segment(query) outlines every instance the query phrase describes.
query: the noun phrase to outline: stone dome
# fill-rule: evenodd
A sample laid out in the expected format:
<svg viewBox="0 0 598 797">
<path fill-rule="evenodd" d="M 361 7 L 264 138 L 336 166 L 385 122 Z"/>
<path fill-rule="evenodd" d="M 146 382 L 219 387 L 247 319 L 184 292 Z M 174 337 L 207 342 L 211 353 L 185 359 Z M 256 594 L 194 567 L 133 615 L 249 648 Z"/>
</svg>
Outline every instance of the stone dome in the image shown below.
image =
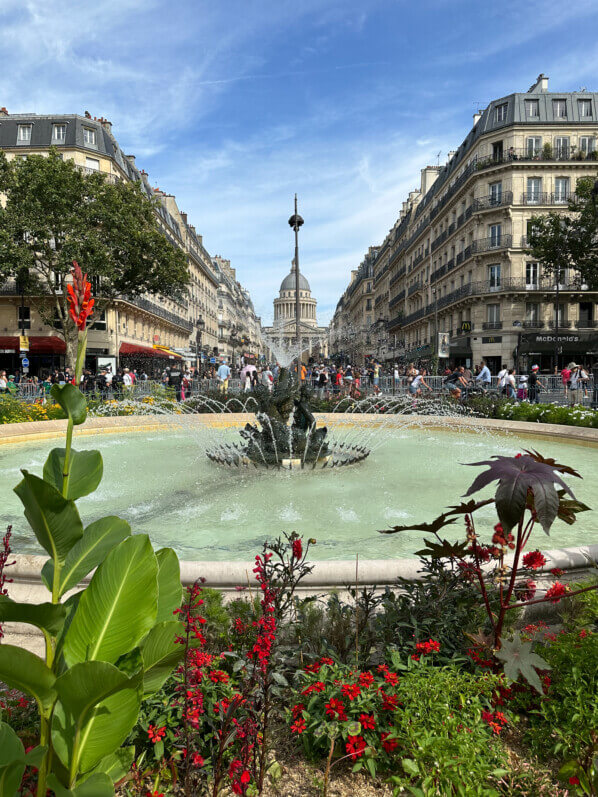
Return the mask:
<svg viewBox="0 0 598 797">
<path fill-rule="evenodd" d="M 280 287 L 280 292 L 287 291 L 294 291 L 296 286 L 295 268 L 293 267 L 290 273 L 283 280 Z M 311 292 L 310 286 L 306 278 L 300 272 L 299 281 L 300 290 Z"/>
</svg>

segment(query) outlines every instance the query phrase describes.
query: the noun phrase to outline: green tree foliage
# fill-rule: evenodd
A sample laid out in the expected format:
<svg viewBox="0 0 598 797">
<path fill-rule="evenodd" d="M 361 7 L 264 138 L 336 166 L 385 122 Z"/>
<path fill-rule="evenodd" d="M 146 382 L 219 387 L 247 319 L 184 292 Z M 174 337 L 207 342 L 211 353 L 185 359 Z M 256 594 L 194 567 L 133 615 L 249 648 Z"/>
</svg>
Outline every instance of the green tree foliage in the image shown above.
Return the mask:
<svg viewBox="0 0 598 797">
<path fill-rule="evenodd" d="M 598 289 L 598 188 L 592 178 L 583 178 L 577 181 L 576 192 L 570 200 L 567 213 L 553 211 L 547 214 L 532 217 L 529 231 L 528 240 L 531 255 L 555 274 L 566 268 L 573 268 L 578 272 L 580 284 L 586 284 L 593 290 Z"/>
<path fill-rule="evenodd" d="M 34 155 L 10 161 L 0 151 L 0 193 L 6 197 L 6 207 L 0 206 L 0 278 L 16 277 L 24 293 L 34 298 L 46 323 L 56 322 L 67 344 L 67 358 L 72 366 L 76 349 L 77 330 L 68 313 L 67 295 L 63 287 L 75 259 L 87 273 L 99 279 L 100 289 L 94 291 L 99 309 L 111 298 L 121 295 L 134 296 L 146 293 L 175 295 L 183 292 L 189 279 L 184 252 L 169 241 L 159 228 L 154 203 L 146 197 L 137 183 L 109 182 L 102 173 L 86 174 L 71 161 L 63 159 L 52 149 L 48 156 Z"/>
</svg>

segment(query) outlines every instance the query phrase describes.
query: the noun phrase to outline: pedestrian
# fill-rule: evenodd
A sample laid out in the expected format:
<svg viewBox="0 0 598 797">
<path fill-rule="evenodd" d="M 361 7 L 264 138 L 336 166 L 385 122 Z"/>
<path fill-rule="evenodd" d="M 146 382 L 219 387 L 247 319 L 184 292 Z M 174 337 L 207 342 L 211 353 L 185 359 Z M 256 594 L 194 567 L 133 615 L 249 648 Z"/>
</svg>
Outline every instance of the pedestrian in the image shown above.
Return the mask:
<svg viewBox="0 0 598 797">
<path fill-rule="evenodd" d="M 517 399 L 520 401 L 526 400 L 528 396 L 528 379 L 527 375 L 522 374 L 524 375 L 520 375 L 519 380 L 517 391 Z"/>
<path fill-rule="evenodd" d="M 531 372 L 528 378 L 528 396 L 530 403 L 539 403 L 539 395 L 542 389 L 544 389 L 544 384 L 538 379 L 539 365 L 533 365 Z"/>
<path fill-rule="evenodd" d="M 580 369 L 580 375 L 581 383 L 584 393 L 584 397 L 588 399 L 588 387 L 590 379 L 589 371 L 582 366 Z"/>
<path fill-rule="evenodd" d="M 571 379 L 571 367 L 575 363 L 571 363 L 564 367 L 561 372 L 561 379 L 563 386 L 565 398 L 567 398 L 570 379 Z"/>
<path fill-rule="evenodd" d="M 224 360 L 219 367 L 217 372 L 217 376 L 219 381 L 219 390 L 225 394 L 228 390 L 229 379 L 231 374 L 231 369 Z"/>
<path fill-rule="evenodd" d="M 516 383 L 515 368 L 511 368 L 508 372 L 506 379 L 506 392 L 507 398 L 512 399 L 516 399 Z"/>
<path fill-rule="evenodd" d="M 426 370 L 422 369 L 420 373 L 417 374 L 409 385 L 409 392 L 413 398 L 412 406 L 414 409 L 417 405 L 416 397 L 421 396 L 422 387 L 426 387 L 430 393 L 432 389 L 425 381 Z"/>
<path fill-rule="evenodd" d="M 489 369 L 485 360 L 481 360 L 480 369 L 478 374 L 476 377 L 476 382 L 479 382 L 483 390 L 487 390 L 491 386 L 491 374 Z"/>
<path fill-rule="evenodd" d="M 508 386 L 508 379 L 509 371 L 506 365 L 503 364 L 497 376 L 498 382 L 498 389 L 500 393 L 507 396 L 509 395 Z"/>
<path fill-rule="evenodd" d="M 574 363 L 570 364 L 571 371 L 569 383 L 570 405 L 572 406 L 581 402 L 582 381 L 581 380 L 581 366 Z"/>
<path fill-rule="evenodd" d="M 7 382 L 6 371 L 2 370 L 1 372 L 0 370 L 0 393 L 3 394 L 7 392 Z"/>
</svg>

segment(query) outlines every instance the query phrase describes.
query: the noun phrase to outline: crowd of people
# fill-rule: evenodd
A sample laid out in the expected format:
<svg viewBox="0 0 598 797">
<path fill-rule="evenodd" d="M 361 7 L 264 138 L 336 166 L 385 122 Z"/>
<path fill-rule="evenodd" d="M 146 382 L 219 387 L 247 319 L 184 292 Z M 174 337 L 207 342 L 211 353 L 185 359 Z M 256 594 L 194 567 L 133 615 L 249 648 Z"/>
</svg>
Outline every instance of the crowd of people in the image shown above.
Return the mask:
<svg viewBox="0 0 598 797">
<path fill-rule="evenodd" d="M 300 379 L 321 399 L 349 396 L 356 399 L 367 393 L 379 394 L 383 389 L 395 393 L 404 389 L 415 399 L 438 388 L 438 384 L 430 385 L 426 368 L 410 363 L 403 365 L 384 366 L 375 361 L 363 366 L 339 365 L 332 362 L 300 364 Z M 232 378 L 239 378 L 241 390 L 246 393 L 262 386 L 272 389 L 280 374 L 279 363 L 259 365 L 242 362 L 240 368 L 234 369 L 224 360 L 219 364 L 212 364 L 200 372 L 177 363 L 167 366 L 157 378 L 162 386 L 173 390 L 178 401 L 190 397 L 195 380 L 216 380 L 220 391 L 227 393 Z M 144 369 L 123 367 L 114 370 L 108 366 L 93 373 L 88 367 L 83 371 L 80 387 L 84 393 L 96 393 L 105 398 L 111 397 L 122 398 L 138 384 L 151 379 Z M 542 393 L 549 390 L 546 378 L 542 376 L 538 365 L 533 365 L 528 373 L 517 374 L 516 370 L 503 365 L 497 376 L 496 391 L 508 399 L 538 403 Z M 464 365 L 444 368 L 442 389 L 458 400 L 465 400 L 474 392 L 486 392 L 493 389 L 492 375 L 487 363 L 483 360 L 472 369 Z M 53 384 L 63 384 L 74 381 L 73 371 L 68 367 L 63 370 L 54 370 L 40 378 L 16 371 L 14 375 L 0 370 L 0 394 L 18 394 L 22 384 L 35 386 L 28 390 L 44 398 L 49 394 Z M 588 369 L 572 361 L 560 371 L 560 380 L 566 401 L 572 405 L 581 403 L 588 398 L 591 375 Z M 551 396 L 554 392 L 554 382 L 551 387 Z"/>
</svg>

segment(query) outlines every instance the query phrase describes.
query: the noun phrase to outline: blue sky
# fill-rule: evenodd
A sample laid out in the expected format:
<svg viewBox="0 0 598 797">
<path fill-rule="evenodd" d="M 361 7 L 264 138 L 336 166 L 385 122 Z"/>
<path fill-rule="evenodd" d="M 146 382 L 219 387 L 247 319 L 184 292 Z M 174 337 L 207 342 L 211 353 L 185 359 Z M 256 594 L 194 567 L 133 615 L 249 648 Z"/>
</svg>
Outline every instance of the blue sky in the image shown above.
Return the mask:
<svg viewBox="0 0 598 797">
<path fill-rule="evenodd" d="M 266 322 L 272 317 L 272 300 L 291 263 L 293 240 L 287 223 L 295 190 L 306 222 L 301 234 L 301 266 L 317 299 L 319 322 L 328 322 L 353 268 L 357 267 L 369 245 L 382 242 L 408 192 L 419 185 L 419 170 L 458 146 L 471 126 L 473 112 L 493 99 L 514 91 L 525 91 L 542 71 L 550 76 L 550 90 L 598 89 L 598 4 L 595 0 L 483 3 L 466 0 L 363 0 L 223 0 L 215 2 L 165 0 L 0 0 L 0 103 L 11 112 L 84 113 L 110 118 L 119 143 L 149 173 L 152 184 L 176 195 L 179 206 L 199 230 L 210 253 L 229 257 Z"/>
</svg>

